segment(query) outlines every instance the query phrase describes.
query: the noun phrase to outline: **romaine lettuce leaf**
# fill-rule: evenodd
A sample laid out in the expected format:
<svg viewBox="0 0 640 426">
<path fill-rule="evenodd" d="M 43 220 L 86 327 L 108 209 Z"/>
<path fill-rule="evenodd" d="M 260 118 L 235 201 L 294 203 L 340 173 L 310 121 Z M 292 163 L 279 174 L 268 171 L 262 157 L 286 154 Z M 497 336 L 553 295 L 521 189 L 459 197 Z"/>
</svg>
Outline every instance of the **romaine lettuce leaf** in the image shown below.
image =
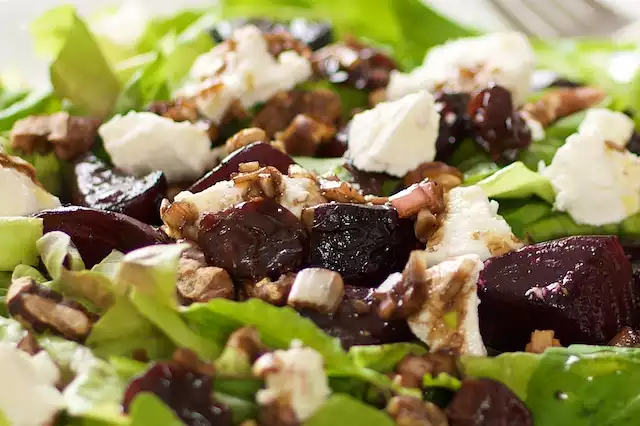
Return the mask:
<svg viewBox="0 0 640 426">
<path fill-rule="evenodd" d="M 21 119 L 33 114 L 43 113 L 42 114 L 59 111 L 61 107 L 61 102 L 56 96 L 51 88 L 45 88 L 31 91 L 28 95 L 17 101 L 0 109 L 0 132 L 10 131 L 16 120 Z"/>
<path fill-rule="evenodd" d="M 151 425 L 174 426 L 183 426 L 184 424 L 173 412 L 170 408 L 165 405 L 158 397 L 150 393 L 140 393 L 134 400 L 130 408 L 131 426 L 147 426 Z"/>
<path fill-rule="evenodd" d="M 4 271 L 11 272 L 18 264 L 24 264 L 35 266 L 38 264 L 38 252 L 36 248 L 36 242 L 41 237 L 43 232 L 43 224 L 42 219 L 27 217 L 0 217 L 0 244 L 0 271 Z"/>
<path fill-rule="evenodd" d="M 365 404 L 349 396 L 341 394 L 334 394 L 319 410 L 315 412 L 311 418 L 304 422 L 303 426 L 324 426 L 328 425 L 337 426 L 392 426 L 396 423 L 381 410 Z"/>
<path fill-rule="evenodd" d="M 349 354 L 357 365 L 364 368 L 372 369 L 379 372 L 386 373 L 392 371 L 398 362 L 406 356 L 410 354 L 421 355 L 428 351 L 423 345 L 412 343 L 394 343 L 394 344 L 363 346 L 354 346 L 349 349 Z"/>
<path fill-rule="evenodd" d="M 553 205 L 555 198 L 555 193 L 550 180 L 526 167 L 522 162 L 518 161 L 506 167 L 501 169 L 490 176 L 477 183 L 490 198 L 502 199 L 528 199 L 533 196 L 537 196 Z"/>
</svg>

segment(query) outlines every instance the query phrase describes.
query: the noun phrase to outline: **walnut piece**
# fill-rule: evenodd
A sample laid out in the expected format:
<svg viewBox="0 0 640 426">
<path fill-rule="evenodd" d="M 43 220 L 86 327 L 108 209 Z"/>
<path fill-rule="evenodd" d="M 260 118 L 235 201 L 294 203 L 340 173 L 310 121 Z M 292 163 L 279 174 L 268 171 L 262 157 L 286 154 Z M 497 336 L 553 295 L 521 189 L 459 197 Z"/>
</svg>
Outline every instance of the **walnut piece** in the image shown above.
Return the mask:
<svg viewBox="0 0 640 426">
<path fill-rule="evenodd" d="M 421 355 L 415 355 L 411 354 L 407 355 L 396 365 L 395 370 L 396 375 L 394 380 L 403 386 L 411 388 L 422 388 L 424 375 L 429 374 L 434 377 L 444 373 L 454 377 L 460 377 L 460 373 L 457 366 L 456 357 L 452 354 L 446 351 L 439 351 Z"/>
<path fill-rule="evenodd" d="M 350 183 L 344 181 L 325 179 L 323 178 L 319 180 L 321 195 L 329 201 L 333 201 L 343 203 L 347 203 L 362 204 L 366 202 L 365 196 Z"/>
<path fill-rule="evenodd" d="M 447 165 L 446 163 L 434 161 L 434 162 L 423 163 L 414 170 L 407 173 L 403 180 L 404 185 L 407 187 L 420 182 L 426 179 L 437 183 L 442 187 L 445 192 L 457 186 L 461 185 L 464 177 L 462 173 L 455 167 Z"/>
<path fill-rule="evenodd" d="M 198 260 L 184 256 L 179 260 L 177 290 L 179 295 L 183 300 L 185 304 L 189 304 L 198 302 L 201 303 L 207 302 L 215 298 L 219 298 L 234 299 L 234 287 L 230 276 L 223 268 L 207 266 L 204 260 Z"/>
<path fill-rule="evenodd" d="M 225 144 L 227 151 L 230 153 L 256 142 L 267 142 L 268 138 L 264 130 L 256 127 L 241 130 L 232 136 L 227 140 Z"/>
<path fill-rule="evenodd" d="M 285 147 L 287 153 L 293 156 L 314 156 L 320 144 L 331 139 L 335 135 L 336 131 L 334 126 L 322 123 L 304 114 L 298 114 L 284 131 L 276 133 L 276 139 L 282 141 Z"/>
<path fill-rule="evenodd" d="M 277 59 L 282 52 L 289 51 L 294 51 L 303 57 L 310 58 L 311 54 L 311 50 L 307 44 L 291 35 L 288 31 L 282 30 L 264 33 L 264 38 L 267 43 L 270 54 Z"/>
<path fill-rule="evenodd" d="M 543 127 L 547 127 L 559 119 L 594 106 L 600 102 L 606 97 L 606 93 L 599 88 L 591 87 L 579 87 L 575 88 L 560 88 L 549 91 L 543 95 L 535 102 L 526 104 L 522 107 L 522 111 L 538 121 Z"/>
<path fill-rule="evenodd" d="M 272 281 L 268 278 L 265 278 L 256 283 L 245 283 L 244 286 L 245 293 L 248 298 L 258 298 L 276 306 L 285 306 L 296 275 L 295 273 L 288 273 L 280 276 L 276 281 Z"/>
<path fill-rule="evenodd" d="M 246 355 L 248 360 L 253 364 L 259 357 L 268 352 L 268 348 L 261 341 L 259 333 L 253 326 L 247 326 L 239 329 L 232 333 L 227 341 L 226 346 L 239 350 Z"/>
<path fill-rule="evenodd" d="M 535 330 L 531 335 L 531 341 L 526 346 L 525 351 L 527 352 L 539 354 L 543 353 L 547 348 L 552 347 L 561 347 L 560 341 L 554 338 L 555 331 L 551 330 L 541 330 L 543 331 Z"/>
<path fill-rule="evenodd" d="M 430 402 L 418 398 L 406 396 L 394 396 L 389 402 L 386 409 L 388 414 L 394 419 L 397 426 L 448 426 L 448 422 L 446 414 L 436 405 Z"/>
<path fill-rule="evenodd" d="M 30 277 L 24 277 L 13 281 L 7 292 L 6 300 L 8 311 L 11 316 L 27 328 L 40 333 L 48 331 L 74 341 L 83 341 L 89 334 L 93 324 L 97 318 L 78 303 L 67 299 L 58 293 L 37 283 Z"/>
</svg>

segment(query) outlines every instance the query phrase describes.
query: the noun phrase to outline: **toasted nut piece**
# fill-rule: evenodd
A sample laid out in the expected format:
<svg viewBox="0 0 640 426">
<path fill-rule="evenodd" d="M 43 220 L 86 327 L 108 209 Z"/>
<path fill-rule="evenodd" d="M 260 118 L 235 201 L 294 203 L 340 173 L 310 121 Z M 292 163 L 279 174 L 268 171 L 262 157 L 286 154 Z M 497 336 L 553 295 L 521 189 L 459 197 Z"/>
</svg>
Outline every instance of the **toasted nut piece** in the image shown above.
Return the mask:
<svg viewBox="0 0 640 426">
<path fill-rule="evenodd" d="M 198 219 L 199 214 L 195 206 L 189 202 L 183 201 L 177 201 L 170 203 L 166 198 L 162 202 L 160 209 L 160 216 L 164 223 L 169 229 L 178 234 L 186 227 L 194 224 Z"/>
<path fill-rule="evenodd" d="M 544 127 L 548 126 L 559 119 L 596 105 L 606 97 L 606 93 L 600 89 L 593 87 L 579 87 L 575 88 L 559 88 L 548 92 L 535 102 L 526 104 L 521 109 L 527 113 L 536 120 Z"/>
<path fill-rule="evenodd" d="M 414 170 L 410 172 L 404 177 L 403 182 L 406 187 L 422 181 L 428 179 L 437 183 L 446 191 L 461 185 L 464 178 L 463 174 L 455 167 L 447 165 L 446 163 L 434 161 L 434 162 L 423 163 Z"/>
<path fill-rule="evenodd" d="M 283 142 L 287 153 L 291 155 L 304 156 L 313 156 L 316 152 L 318 147 L 322 142 L 330 140 L 336 133 L 335 127 L 320 122 L 304 114 L 297 114 L 289 125 L 284 131 L 276 133 L 276 139 Z"/>
<path fill-rule="evenodd" d="M 184 300 L 186 304 L 197 302 L 206 302 L 215 298 L 220 298 L 233 299 L 234 295 L 234 287 L 231 278 L 227 272 L 222 268 L 203 265 L 200 261 L 182 257 L 179 264 L 177 289 L 178 293 Z"/>
<path fill-rule="evenodd" d="M 344 294 L 344 284 L 342 278 L 339 273 L 321 268 L 308 268 L 298 272 L 288 297 L 287 303 L 297 309 L 309 308 L 324 313 L 334 313 L 341 301 Z"/>
<path fill-rule="evenodd" d="M 434 377 L 442 373 L 445 373 L 453 377 L 460 377 L 460 373 L 458 369 L 455 356 L 449 352 L 443 351 L 419 355 L 415 355 L 411 354 L 407 355 L 396 365 L 395 370 L 396 375 L 394 380 L 405 387 L 414 388 L 422 388 L 424 375 L 429 374 Z"/>
<path fill-rule="evenodd" d="M 319 179 L 321 195 L 325 197 L 329 201 L 348 203 L 362 204 L 366 202 L 365 197 L 362 193 L 354 188 L 350 183 L 343 181 L 337 181 L 325 179 Z"/>
<path fill-rule="evenodd" d="M 254 162 L 243 163 L 239 164 L 238 169 L 240 173 L 249 173 L 254 172 L 260 169 L 261 167 L 258 161 L 252 161 Z"/>
<path fill-rule="evenodd" d="M 195 102 L 191 100 L 179 98 L 173 101 L 160 101 L 154 102 L 148 107 L 148 111 L 158 115 L 160 115 L 178 122 L 183 121 L 187 121 L 194 122 L 198 120 L 198 111 Z"/>
<path fill-rule="evenodd" d="M 399 318 L 404 319 L 416 313 L 420 310 L 426 299 L 427 295 L 427 265 L 424 251 L 420 251 L 416 250 L 411 253 L 408 261 L 402 273 L 396 273 L 392 274 L 377 288 L 372 293 L 372 297 L 379 302 L 377 311 L 380 318 L 385 320 Z"/>
<path fill-rule="evenodd" d="M 283 306 L 285 305 L 295 278 L 295 274 L 289 273 L 280 276 L 275 282 L 270 280 L 269 278 L 265 278 L 256 283 L 244 283 L 244 289 L 247 297 L 255 297 L 277 306 Z"/>
<path fill-rule="evenodd" d="M 525 351 L 527 352 L 540 354 L 544 352 L 547 348 L 552 347 L 561 347 L 560 341 L 554 338 L 555 331 L 551 330 L 535 330 L 531 335 L 531 341 L 526 346 Z"/>
<path fill-rule="evenodd" d="M 311 55 L 311 50 L 307 44 L 295 38 L 287 31 L 282 30 L 280 31 L 264 33 L 264 38 L 268 46 L 269 51 L 276 59 L 282 52 L 289 51 L 294 51 L 305 58 L 309 58 Z"/>
<path fill-rule="evenodd" d="M 195 351 L 185 348 L 179 348 L 174 353 L 172 357 L 173 362 L 177 364 L 204 375 L 212 377 L 215 375 L 215 368 L 212 364 L 201 361 Z"/>
<path fill-rule="evenodd" d="M 7 292 L 6 300 L 9 314 L 24 326 L 37 332 L 49 331 L 61 335 L 70 340 L 83 341 L 88 335 L 91 330 L 93 323 L 97 318 L 78 303 L 65 299 L 62 295 L 36 283 L 31 277 L 24 277 L 13 281 Z"/>
<path fill-rule="evenodd" d="M 246 354 L 248 360 L 253 364 L 259 357 L 268 352 L 268 348 L 261 341 L 259 333 L 253 326 L 247 326 L 239 329 L 232 333 L 226 343 L 226 347 L 230 347 L 238 350 L 245 354 Z"/>
<path fill-rule="evenodd" d="M 442 187 L 436 183 L 427 179 L 418 184 L 414 184 L 404 190 L 397 193 L 390 197 L 389 200 L 393 206 L 398 210 L 398 214 L 402 218 L 410 217 L 418 213 L 424 209 L 428 209 L 431 213 L 435 214 L 443 212 L 445 208 L 444 193 Z"/>
<path fill-rule="evenodd" d="M 252 143 L 259 142 L 265 142 L 269 140 L 264 130 L 256 127 L 241 130 L 232 136 L 227 140 L 225 144 L 228 152 L 231 153 Z"/>
<path fill-rule="evenodd" d="M 439 407 L 432 403 L 418 398 L 406 396 L 395 396 L 389 402 L 386 409 L 388 414 L 394 419 L 397 426 L 448 426 L 447 416 Z"/>
<path fill-rule="evenodd" d="M 438 227 L 438 220 L 434 214 L 427 209 L 422 209 L 418 214 L 416 220 L 414 224 L 414 230 L 415 234 L 419 241 L 426 243 L 436 230 Z"/>
</svg>

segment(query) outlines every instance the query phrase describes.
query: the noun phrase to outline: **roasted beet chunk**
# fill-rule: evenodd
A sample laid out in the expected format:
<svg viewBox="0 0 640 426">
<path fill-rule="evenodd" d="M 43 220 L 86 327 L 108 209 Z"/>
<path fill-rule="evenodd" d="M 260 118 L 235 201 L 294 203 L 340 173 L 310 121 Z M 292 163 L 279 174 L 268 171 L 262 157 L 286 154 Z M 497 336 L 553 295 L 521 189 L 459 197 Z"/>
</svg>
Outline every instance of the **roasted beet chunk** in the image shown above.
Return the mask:
<svg viewBox="0 0 640 426">
<path fill-rule="evenodd" d="M 283 274 L 297 269 L 303 264 L 306 241 L 306 233 L 299 220 L 289 211 L 271 199 L 256 199 L 216 213 L 207 213 L 201 219 L 198 241 L 210 265 L 223 268 L 237 281 L 248 280 L 254 282 L 266 277 L 275 280 Z"/>
<path fill-rule="evenodd" d="M 295 161 L 287 154 L 275 148 L 268 143 L 256 142 L 230 154 L 220 164 L 191 186 L 188 190 L 194 193 L 200 192 L 212 186 L 218 182 L 230 179 L 232 174 L 238 172 L 240 163 L 257 162 L 262 166 L 273 166 L 281 172 L 286 174 L 290 165 L 295 164 Z"/>
<path fill-rule="evenodd" d="M 345 285 L 345 293 L 342 301 L 334 314 L 323 314 L 314 310 L 308 309 L 301 312 L 302 315 L 311 319 L 329 335 L 339 338 L 345 349 L 355 345 L 375 345 L 415 340 L 405 320 L 394 320 L 388 321 L 382 320 L 368 302 L 369 289 Z"/>
<path fill-rule="evenodd" d="M 167 236 L 153 227 L 123 214 L 112 212 L 74 206 L 70 207 L 42 211 L 35 216 L 43 219 L 45 233 L 53 231 L 61 231 L 69 235 L 82 256 L 87 268 L 91 268 L 114 250 L 126 253 L 145 246 L 170 242 Z"/>
<path fill-rule="evenodd" d="M 487 346 L 503 351 L 523 350 L 533 330 L 554 330 L 556 338 L 566 345 L 577 343 L 596 344 L 606 344 L 624 326 L 633 324 L 634 291 L 632 287 L 632 268 L 615 236 L 579 236 L 527 246 L 517 251 L 487 260 L 479 281 L 480 304 L 479 309 L 481 332 Z"/>
<path fill-rule="evenodd" d="M 469 95 L 465 93 L 448 93 L 442 92 L 436 95 L 435 101 L 440 113 L 440 118 L 439 135 L 436 144 L 436 160 L 443 161 L 449 159 L 458 146 L 464 139 L 470 135 L 470 124 L 469 117 L 467 113 L 467 105 L 470 99 Z"/>
<path fill-rule="evenodd" d="M 181 420 L 188 426 L 232 426 L 231 413 L 229 409 L 213 399 L 213 381 L 212 377 L 174 362 L 159 362 L 154 364 L 143 375 L 131 382 L 126 390 L 123 403 L 124 411 L 128 412 L 135 398 L 139 393 L 146 392 L 153 393 L 172 409 Z"/>
<path fill-rule="evenodd" d="M 146 223 L 154 224 L 159 223 L 159 206 L 167 190 L 167 182 L 163 172 L 157 171 L 139 178 L 110 168 L 93 154 L 89 154 L 74 162 L 73 167 L 65 178 L 70 192 L 70 201 L 75 205 L 122 213 Z"/>
<path fill-rule="evenodd" d="M 491 157 L 495 161 L 514 161 L 520 150 L 526 149 L 532 141 L 531 133 L 526 123 L 519 112 L 515 111 L 511 93 L 506 89 L 500 86 L 493 86 L 480 92 L 472 98 L 468 105 L 468 114 L 471 120 L 475 140 Z"/>
<path fill-rule="evenodd" d="M 375 206 L 335 203 L 321 204 L 313 209 L 313 220 L 308 222 L 311 226 L 309 262 L 311 266 L 317 266 L 339 272 L 346 283 L 368 287 L 374 287 L 380 284 L 390 273 L 402 270 L 407 262 L 410 253 L 417 245 L 411 220 L 399 218 L 397 211 L 393 208 L 385 206 Z M 311 214 L 307 210 L 304 215 Z"/>
<path fill-rule="evenodd" d="M 388 196 L 402 189 L 402 184 L 394 177 L 385 173 L 368 172 L 357 169 L 350 161 L 346 161 L 343 167 L 348 173 L 348 177 L 340 176 L 342 178 L 353 184 L 357 184 L 364 194 L 369 195 Z"/>
<path fill-rule="evenodd" d="M 456 393 L 452 401 L 446 410 L 451 426 L 533 426 L 533 421 L 530 411 L 520 399 L 509 389 L 504 385 L 496 381 L 488 379 L 478 379 L 476 380 L 464 380 L 461 387 Z"/>
</svg>

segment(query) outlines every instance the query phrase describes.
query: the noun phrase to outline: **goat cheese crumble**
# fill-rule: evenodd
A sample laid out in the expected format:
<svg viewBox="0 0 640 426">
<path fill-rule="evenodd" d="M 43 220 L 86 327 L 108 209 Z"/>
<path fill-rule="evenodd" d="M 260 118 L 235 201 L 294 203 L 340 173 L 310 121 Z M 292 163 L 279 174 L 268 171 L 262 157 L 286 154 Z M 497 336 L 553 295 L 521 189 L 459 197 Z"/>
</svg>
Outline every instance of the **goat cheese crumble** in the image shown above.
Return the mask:
<svg viewBox="0 0 640 426">
<path fill-rule="evenodd" d="M 0 165 L 0 193 L 3 200 L 11 200 L 0 203 L 0 217 L 23 216 L 39 212 L 48 209 L 56 208 L 61 206 L 59 199 L 53 195 L 49 193 L 35 182 L 27 175 L 16 169 L 6 166 Z"/>
<path fill-rule="evenodd" d="M 400 177 L 417 167 L 422 163 L 431 161 L 435 158 L 440 116 L 436 108 L 433 95 L 426 91 L 421 91 L 392 102 L 381 102 L 372 109 L 357 114 L 353 119 L 349 128 L 348 150 L 345 156 L 353 160 L 354 165 L 361 170 L 373 172 L 383 172 Z"/>
<path fill-rule="evenodd" d="M 635 125 L 632 119 L 623 113 L 614 111 L 604 108 L 592 108 L 587 111 L 584 119 L 578 129 L 578 133 L 591 134 L 597 132 L 607 141 L 622 149 L 625 149 L 633 134 Z"/>
</svg>

